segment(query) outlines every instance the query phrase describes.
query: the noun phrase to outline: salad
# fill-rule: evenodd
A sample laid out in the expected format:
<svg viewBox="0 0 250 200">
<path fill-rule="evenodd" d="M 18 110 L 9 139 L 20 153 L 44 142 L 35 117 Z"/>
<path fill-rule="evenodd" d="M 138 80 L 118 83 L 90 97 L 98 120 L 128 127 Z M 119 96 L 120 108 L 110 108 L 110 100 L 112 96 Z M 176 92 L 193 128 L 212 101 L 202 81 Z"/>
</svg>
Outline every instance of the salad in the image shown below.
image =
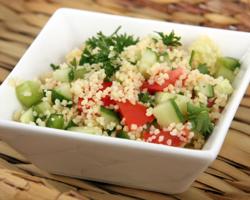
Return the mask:
<svg viewBox="0 0 250 200">
<path fill-rule="evenodd" d="M 182 45 L 181 38 L 173 31 L 169 33 L 156 32 L 142 38 L 138 38 L 124 33 L 119 34 L 120 27 L 110 35 L 106 35 L 101 32 L 85 41 L 82 46 L 71 51 L 66 57 L 64 62 L 60 64 L 51 64 L 52 70 L 33 80 L 17 81 L 15 87 L 17 97 L 22 107 L 14 113 L 13 119 L 19 122 L 41 126 L 98 135 L 102 135 L 178 147 L 200 149 L 213 131 L 215 125 L 233 90 L 232 83 L 241 63 L 235 58 L 223 56 L 218 47 L 209 37 L 205 36 L 200 37 L 189 46 Z"/>
</svg>

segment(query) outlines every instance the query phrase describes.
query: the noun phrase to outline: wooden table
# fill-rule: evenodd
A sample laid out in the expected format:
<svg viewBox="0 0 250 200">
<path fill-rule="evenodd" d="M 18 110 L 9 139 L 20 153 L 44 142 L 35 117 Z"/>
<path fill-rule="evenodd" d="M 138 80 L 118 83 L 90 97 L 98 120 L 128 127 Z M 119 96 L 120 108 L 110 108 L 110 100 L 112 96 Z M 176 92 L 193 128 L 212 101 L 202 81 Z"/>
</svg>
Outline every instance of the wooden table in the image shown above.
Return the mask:
<svg viewBox="0 0 250 200">
<path fill-rule="evenodd" d="M 95 182 L 84 181 L 67 177 L 51 175 L 46 172 L 41 170 L 28 161 L 21 155 L 5 143 L 0 140 L 0 200 L 15 199 L 63 199 L 67 200 L 80 199 L 109 200 L 152 199 L 156 200 L 181 199 L 195 199 L 200 200 L 219 199 L 224 200 L 237 199 L 250 199 L 250 125 L 250 88 L 249 86 L 236 114 L 222 149 L 217 159 L 204 173 L 199 176 L 190 189 L 182 194 L 174 195 L 167 195 Z M 53 12 L 58 8 L 63 7 L 68 7 L 123 15 L 157 19 L 199 25 L 209 26 L 244 31 L 250 31 L 250 0 L 229 0 L 225 1 L 207 0 L 195 0 L 191 1 L 185 0 L 111 0 L 57 0 L 29 0 L 0 0 L 0 82 L 2 82 L 12 69 Z"/>
</svg>

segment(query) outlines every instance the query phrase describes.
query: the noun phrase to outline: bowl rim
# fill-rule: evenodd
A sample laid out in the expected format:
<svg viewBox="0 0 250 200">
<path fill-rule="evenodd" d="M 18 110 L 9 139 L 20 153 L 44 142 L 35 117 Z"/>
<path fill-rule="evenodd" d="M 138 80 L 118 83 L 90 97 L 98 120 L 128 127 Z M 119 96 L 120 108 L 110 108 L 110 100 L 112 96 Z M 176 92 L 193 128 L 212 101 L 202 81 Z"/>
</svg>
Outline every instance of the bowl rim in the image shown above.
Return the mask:
<svg viewBox="0 0 250 200">
<path fill-rule="evenodd" d="M 24 130 L 30 132 L 39 132 L 48 135 L 57 135 L 58 137 L 75 138 L 73 139 L 87 140 L 93 142 L 106 144 L 115 146 L 120 145 L 124 147 L 154 151 L 164 153 L 171 153 L 186 156 L 194 157 L 202 159 L 206 158 L 212 161 L 215 159 L 218 153 L 227 133 L 226 132 L 220 140 L 212 144 L 210 148 L 206 149 L 192 149 L 176 147 L 155 144 L 138 141 L 128 140 L 117 138 L 109 137 L 105 137 L 97 135 L 87 134 L 65 130 L 60 130 L 51 128 L 35 126 L 9 120 L 4 119 L 0 119 L 0 127 L 4 127 L 10 129 L 17 129 Z M 226 32 L 235 33 L 236 31 L 214 28 L 206 27 L 202 27 L 191 25 L 168 22 L 150 19 L 146 19 L 124 16 L 102 13 L 90 11 L 81 10 L 69 8 L 59 8 L 50 18 L 37 36 L 18 62 L 15 67 L 12 71 L 4 81 L 0 87 L 0 91 L 7 84 L 9 77 L 11 77 L 19 67 L 19 63 L 20 63 L 32 48 L 36 42 L 44 32 L 46 28 L 55 18 L 74 13 L 82 13 L 93 16 L 94 15 L 100 17 L 105 16 L 111 19 L 115 17 L 125 19 L 137 21 L 145 21 L 165 24 L 169 24 L 173 26 L 185 27 L 197 29 L 210 30 L 215 30 L 221 32 Z M 241 96 L 235 100 L 234 105 L 231 105 L 233 112 L 228 118 L 224 131 L 228 129 L 233 118 L 233 115 L 237 108 L 240 102 Z M 237 34 L 250 34 L 245 32 L 237 31 Z M 248 80 L 245 80 L 245 85 L 247 85 Z M 242 93 L 242 90 L 237 93 Z"/>
</svg>

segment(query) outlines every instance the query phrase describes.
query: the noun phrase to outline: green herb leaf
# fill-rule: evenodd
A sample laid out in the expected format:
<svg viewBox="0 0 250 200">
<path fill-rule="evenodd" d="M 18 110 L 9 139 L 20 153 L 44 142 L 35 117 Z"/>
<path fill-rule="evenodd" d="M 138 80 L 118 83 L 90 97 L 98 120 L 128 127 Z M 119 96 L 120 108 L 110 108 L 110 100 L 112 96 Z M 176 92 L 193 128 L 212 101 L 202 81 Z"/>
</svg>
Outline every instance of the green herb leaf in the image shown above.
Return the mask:
<svg viewBox="0 0 250 200">
<path fill-rule="evenodd" d="M 154 103 L 154 101 L 151 96 L 148 92 L 144 92 L 146 93 L 139 93 L 138 96 L 140 102 L 145 103 L 149 103 L 151 105 L 155 104 Z"/>
<path fill-rule="evenodd" d="M 193 60 L 195 53 L 195 51 L 193 49 L 191 52 L 189 63 L 190 66 L 193 67 Z"/>
<path fill-rule="evenodd" d="M 188 115 L 188 119 L 192 124 L 193 130 L 201 134 L 206 138 L 212 133 L 214 126 L 214 125 L 211 121 L 210 117 L 209 116 L 208 110 L 206 107 L 202 106 L 196 106 L 190 103 L 188 103 L 187 106 Z"/>
<path fill-rule="evenodd" d="M 78 64 L 76 58 L 74 58 L 70 63 L 70 65 L 74 66 L 72 67 L 77 67 Z"/>
<path fill-rule="evenodd" d="M 162 32 L 155 32 L 158 33 L 162 40 L 165 45 L 170 46 L 181 46 L 181 45 L 180 41 L 181 37 L 176 36 L 174 32 L 173 30 L 170 34 L 165 34 Z"/>
<path fill-rule="evenodd" d="M 118 70 L 120 66 L 115 61 L 119 58 L 119 54 L 123 51 L 125 47 L 136 44 L 138 41 L 138 39 L 134 39 L 134 37 L 126 34 L 118 34 L 118 30 L 119 31 L 121 27 L 118 27 L 115 31 L 114 33 L 113 33 L 109 36 L 104 35 L 102 32 L 98 32 L 96 36 L 89 38 L 86 42 L 86 46 L 82 53 L 80 61 L 80 63 L 78 64 L 82 65 L 86 63 L 92 64 L 97 63 L 101 63 L 102 67 L 105 71 L 107 80 L 108 79 L 110 79 L 114 73 Z M 95 53 L 93 53 L 94 48 L 95 49 Z"/>
<path fill-rule="evenodd" d="M 69 81 L 73 81 L 75 78 L 75 69 L 73 68 L 72 67 L 68 74 Z"/>
<path fill-rule="evenodd" d="M 70 120 L 65 128 L 67 130 L 72 127 L 77 127 L 77 123 L 76 125 L 73 121 L 74 120 Z"/>
<path fill-rule="evenodd" d="M 200 72 L 200 73 L 205 74 L 209 74 L 208 66 L 205 64 L 199 64 L 197 68 Z"/>
<path fill-rule="evenodd" d="M 51 62 L 50 67 L 54 70 L 56 70 L 60 68 L 60 66 L 58 65 L 56 65 L 52 63 Z"/>
<path fill-rule="evenodd" d="M 127 132 L 126 132 L 122 130 L 123 131 L 118 132 L 116 136 L 116 137 L 124 139 L 130 139 Z"/>
</svg>

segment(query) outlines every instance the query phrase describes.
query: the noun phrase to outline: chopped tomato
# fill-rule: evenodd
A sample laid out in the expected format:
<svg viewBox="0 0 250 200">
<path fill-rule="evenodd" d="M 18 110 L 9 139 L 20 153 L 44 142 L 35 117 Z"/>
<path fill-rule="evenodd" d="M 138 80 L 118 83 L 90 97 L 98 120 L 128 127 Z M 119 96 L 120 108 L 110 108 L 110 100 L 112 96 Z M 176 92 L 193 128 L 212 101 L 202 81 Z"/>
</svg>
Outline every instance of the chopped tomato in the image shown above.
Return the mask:
<svg viewBox="0 0 250 200">
<path fill-rule="evenodd" d="M 115 105 L 116 103 L 116 101 L 112 100 L 111 100 L 110 96 L 106 95 L 106 96 L 102 98 L 102 101 L 104 106 Z M 101 88 L 101 92 L 102 91 L 111 86 L 112 86 L 112 82 L 103 82 L 102 86 L 103 85 L 103 87 Z"/>
<path fill-rule="evenodd" d="M 111 96 L 106 95 L 108 96 L 103 97 L 102 100 L 104 106 L 115 105 L 116 103 L 117 102 L 113 100 L 109 97 Z"/>
<path fill-rule="evenodd" d="M 113 99 L 112 101 L 108 95 L 104 97 L 103 96 L 102 101 L 104 106 L 115 105 L 116 103 Z M 83 109 L 81 104 L 83 100 L 84 99 L 79 97 L 78 100 L 78 107 L 77 107 L 79 114 L 83 111 Z M 100 90 L 102 91 L 104 90 L 108 87 L 112 86 L 112 82 L 103 82 L 102 87 Z M 90 97 L 89 101 L 93 101 L 92 97 L 91 99 Z"/>
<path fill-rule="evenodd" d="M 168 145 L 170 146 L 174 146 L 178 147 L 182 145 L 184 143 L 176 136 L 172 136 L 169 131 L 166 131 L 160 130 L 160 133 L 158 134 L 152 134 L 145 132 L 147 133 L 143 133 L 143 140 L 146 142 L 158 144 Z"/>
<path fill-rule="evenodd" d="M 134 124 L 138 126 L 143 126 L 144 124 L 152 122 L 154 119 L 153 115 L 149 116 L 146 115 L 146 113 L 147 107 L 143 105 L 138 103 L 134 105 L 127 101 L 128 102 L 123 103 L 121 102 L 117 102 L 117 103 L 119 107 L 119 111 L 123 118 L 125 118 L 125 123 L 130 129 L 131 127 L 131 125 Z"/>
<path fill-rule="evenodd" d="M 105 90 L 106 88 L 112 86 L 112 82 L 103 82 L 102 86 L 103 86 L 101 89 L 101 91 Z"/>
<path fill-rule="evenodd" d="M 77 109 L 79 114 L 81 114 L 83 110 L 83 108 L 82 104 L 83 98 L 79 97 L 78 100 Z M 93 102 L 95 101 L 91 98 L 89 98 L 88 101 L 93 101 Z M 87 109 L 88 109 L 91 107 L 89 106 L 84 107 Z"/>
<path fill-rule="evenodd" d="M 183 74 L 184 74 L 184 70 L 182 68 L 178 68 L 173 70 L 172 70 L 168 72 L 167 72 L 169 76 L 169 79 L 165 80 L 165 81 L 162 85 L 156 84 L 158 83 L 149 84 L 149 82 L 148 81 L 144 82 L 141 88 L 142 90 L 147 88 L 148 92 L 153 93 L 162 91 L 170 84 L 174 84 L 179 77 Z"/>
<path fill-rule="evenodd" d="M 83 100 L 84 99 L 79 97 L 78 99 L 78 103 L 77 108 L 79 114 L 83 111 L 81 103 L 82 103 Z"/>
</svg>

